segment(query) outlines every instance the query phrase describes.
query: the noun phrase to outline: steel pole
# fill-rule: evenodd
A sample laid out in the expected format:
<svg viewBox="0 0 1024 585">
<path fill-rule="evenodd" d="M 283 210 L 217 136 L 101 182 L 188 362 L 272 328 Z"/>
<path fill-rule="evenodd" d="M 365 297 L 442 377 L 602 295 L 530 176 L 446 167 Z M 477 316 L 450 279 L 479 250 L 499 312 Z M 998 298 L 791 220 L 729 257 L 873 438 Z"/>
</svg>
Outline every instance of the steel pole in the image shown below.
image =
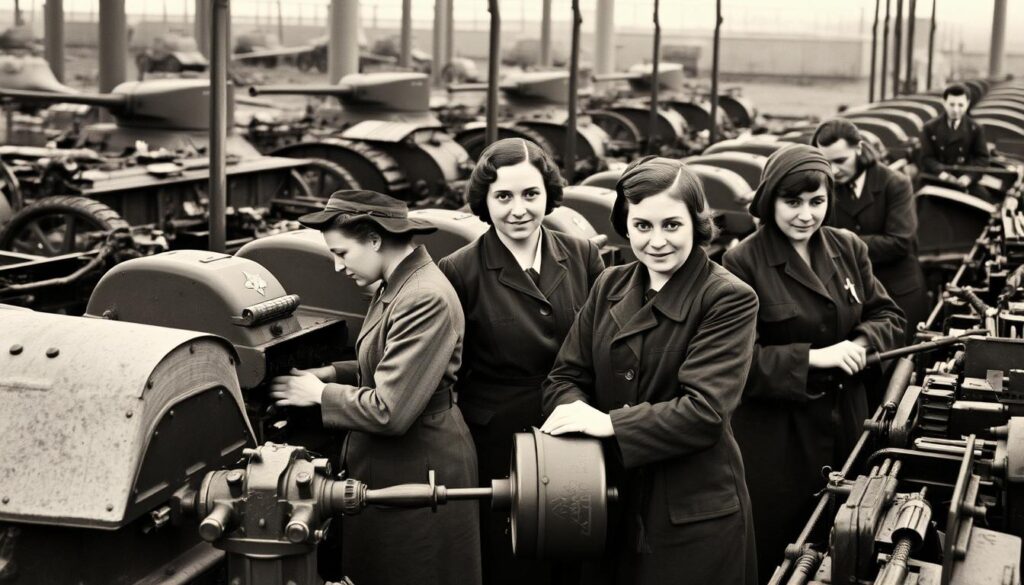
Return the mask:
<svg viewBox="0 0 1024 585">
<path fill-rule="evenodd" d="M 572 28 L 570 62 L 568 116 L 566 127 L 566 138 L 565 151 L 563 159 L 563 177 L 571 185 L 575 179 L 577 128 L 578 93 L 580 31 L 582 20 L 582 16 L 578 0 L 572 0 Z"/>
<path fill-rule="evenodd" d="M 723 20 L 721 9 L 721 0 L 716 0 L 716 22 L 714 34 L 713 58 L 711 86 L 711 123 L 709 140 L 709 144 L 714 144 L 718 138 L 718 124 L 717 117 L 719 97 L 718 91 L 720 53 L 720 31 Z"/>
<path fill-rule="evenodd" d="M 893 59 L 892 63 L 893 69 L 892 73 L 893 95 L 895 97 L 901 94 L 902 90 L 900 86 L 900 73 L 902 42 L 902 28 L 903 0 L 896 0 L 896 16 L 894 24 L 893 55 Z"/>
<path fill-rule="evenodd" d="M 551 45 L 552 40 L 551 37 L 552 0 L 542 0 L 541 29 L 540 52 L 540 65 L 545 68 L 550 68 L 553 64 Z M 575 10 L 575 2 L 574 4 L 574 12 Z"/>
<path fill-rule="evenodd" d="M 346 75 L 359 72 L 359 43 L 360 9 L 359 0 L 332 0 L 330 12 L 328 64 L 329 83 L 336 83 Z"/>
<path fill-rule="evenodd" d="M 871 40 L 870 70 L 869 77 L 869 103 L 875 102 L 875 89 L 877 50 L 880 0 L 875 0 L 875 8 Z"/>
<path fill-rule="evenodd" d="M 649 118 L 647 142 L 645 149 L 646 154 L 655 154 L 656 148 L 656 133 L 658 112 L 660 81 L 659 77 L 661 32 L 660 17 L 660 0 L 654 0 L 653 22 L 654 28 L 652 55 L 651 86 L 651 92 L 649 108 Z"/>
<path fill-rule="evenodd" d="M 1003 76 L 1003 69 L 1005 53 L 1006 22 L 1007 8 L 1007 0 L 995 0 L 994 6 L 990 50 L 989 73 L 989 78 L 996 78 Z"/>
<path fill-rule="evenodd" d="M 933 0 L 932 5 L 932 11 L 929 32 L 928 55 L 927 74 L 925 91 L 930 90 L 932 86 L 933 58 L 934 54 L 934 44 L 936 29 L 936 10 L 937 0 Z"/>
<path fill-rule="evenodd" d="M 281 43 L 286 45 L 288 44 L 285 39 L 284 28 L 283 14 L 282 7 L 282 0 L 277 0 L 276 3 L 277 13 L 278 33 L 279 39 Z"/>
<path fill-rule="evenodd" d="M 195 0 L 195 7 L 193 27 L 193 35 L 196 41 L 199 51 L 208 59 L 211 57 L 210 48 L 211 31 L 210 30 L 210 21 L 211 9 L 210 0 Z"/>
<path fill-rule="evenodd" d="M 498 0 L 488 0 L 488 9 L 490 13 L 489 50 L 487 99 L 486 114 L 486 142 L 488 146 L 497 140 L 498 134 L 497 118 L 498 110 L 499 71 L 500 61 L 500 41 L 501 21 Z"/>
<path fill-rule="evenodd" d="M 124 0 L 104 0 L 99 7 L 99 91 L 105 93 L 109 92 L 115 87 L 126 80 L 127 40 L 127 30 Z"/>
<path fill-rule="evenodd" d="M 65 44 L 63 0 L 47 0 L 44 6 L 44 25 L 45 57 L 55 77 L 61 82 L 65 82 L 64 42 Z"/>
<path fill-rule="evenodd" d="M 209 247 L 211 251 L 224 253 L 226 249 L 226 209 L 227 199 L 226 154 L 225 150 L 228 129 L 227 122 L 227 76 L 229 45 L 228 36 L 229 0 L 211 0 L 211 12 L 208 16 L 210 24 L 210 91 L 209 204 Z"/>
<path fill-rule="evenodd" d="M 444 44 L 447 38 L 445 27 L 447 19 L 447 6 L 448 0 L 435 0 L 435 5 L 432 58 L 431 76 L 432 82 L 435 87 L 442 87 L 444 81 L 442 76 L 443 62 L 446 51 Z"/>
<path fill-rule="evenodd" d="M 454 38 L 455 32 L 454 9 L 454 0 L 447 0 L 446 5 L 445 26 L 446 38 L 445 42 L 444 65 L 446 66 L 452 63 L 454 56 Z M 444 69 L 442 66 L 442 74 Z"/>
<path fill-rule="evenodd" d="M 401 18 L 400 43 L 399 65 L 403 67 L 410 67 L 411 63 L 412 35 L 412 0 L 403 0 Z"/>
<path fill-rule="evenodd" d="M 595 74 L 609 74 L 615 71 L 615 54 L 616 46 L 614 24 L 614 18 L 615 0 L 597 0 L 597 8 L 595 16 Z"/>
<path fill-rule="evenodd" d="M 890 24 L 890 12 L 891 0 L 884 0 L 886 7 L 883 29 L 882 41 L 882 54 L 880 62 L 881 67 L 880 72 L 880 101 L 886 100 L 887 77 L 887 70 Z"/>
<path fill-rule="evenodd" d="M 14 23 L 15 27 L 20 27 L 24 23 L 21 14 L 20 5 L 19 0 L 14 0 Z"/>
<path fill-rule="evenodd" d="M 906 46 L 906 69 L 904 81 L 905 85 L 905 93 L 911 93 L 914 91 L 912 87 L 914 80 L 914 72 L 913 65 L 916 13 L 917 0 L 909 0 L 908 11 L 907 41 Z"/>
</svg>

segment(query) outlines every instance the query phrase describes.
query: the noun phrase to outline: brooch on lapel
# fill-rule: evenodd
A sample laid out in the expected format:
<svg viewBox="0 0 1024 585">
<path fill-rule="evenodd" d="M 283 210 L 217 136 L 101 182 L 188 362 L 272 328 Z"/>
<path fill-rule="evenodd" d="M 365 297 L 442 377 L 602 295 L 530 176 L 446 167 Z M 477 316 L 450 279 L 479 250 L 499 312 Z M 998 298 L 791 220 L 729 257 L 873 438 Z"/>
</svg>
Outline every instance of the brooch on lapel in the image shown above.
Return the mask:
<svg viewBox="0 0 1024 585">
<path fill-rule="evenodd" d="M 846 276 L 844 288 L 848 291 L 851 301 L 856 304 L 861 304 L 861 301 L 858 296 L 854 285 L 852 281 Z"/>
</svg>

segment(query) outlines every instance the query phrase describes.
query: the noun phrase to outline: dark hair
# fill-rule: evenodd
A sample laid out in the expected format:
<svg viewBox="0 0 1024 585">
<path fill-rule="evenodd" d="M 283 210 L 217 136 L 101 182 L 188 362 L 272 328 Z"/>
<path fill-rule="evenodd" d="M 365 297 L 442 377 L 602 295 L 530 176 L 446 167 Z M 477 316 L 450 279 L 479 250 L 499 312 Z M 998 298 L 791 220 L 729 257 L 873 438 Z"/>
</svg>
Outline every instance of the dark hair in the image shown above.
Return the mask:
<svg viewBox="0 0 1024 585">
<path fill-rule="evenodd" d="M 338 215 L 324 230 L 338 229 L 347 237 L 354 239 L 362 243 L 368 243 L 372 234 L 377 234 L 381 239 L 383 245 L 392 246 L 401 246 L 409 244 L 414 236 L 414 232 L 406 232 L 398 233 L 387 231 L 374 221 L 367 219 L 354 221 L 344 215 Z"/>
<path fill-rule="evenodd" d="M 966 96 L 969 102 L 972 96 L 966 86 L 960 83 L 952 83 L 945 88 L 942 95 L 944 101 L 949 95 L 958 96 Z"/>
<path fill-rule="evenodd" d="M 834 198 L 832 182 L 828 174 L 820 170 L 799 170 L 786 175 L 781 179 L 773 192 L 769 194 L 771 212 L 761 218 L 762 224 L 776 227 L 774 207 L 775 201 L 781 198 L 793 198 L 801 196 L 802 194 L 816 191 L 824 185 L 827 193 L 827 207 L 826 216 L 822 225 L 830 225 L 834 207 Z"/>
<path fill-rule="evenodd" d="M 666 192 L 673 198 L 680 201 L 686 205 L 694 223 L 694 245 L 707 246 L 717 235 L 718 231 L 715 225 L 712 211 L 708 205 L 702 183 L 699 177 L 679 160 L 653 156 L 647 156 L 632 163 L 626 168 L 616 185 L 616 199 L 611 212 L 611 221 L 616 233 L 627 238 L 627 218 L 629 205 L 634 205 L 651 196 Z"/>
<path fill-rule="evenodd" d="M 488 224 L 492 223 L 487 207 L 486 198 L 491 184 L 496 180 L 497 169 L 518 164 L 527 161 L 540 172 L 546 192 L 546 215 L 561 204 L 564 182 L 557 166 L 549 154 L 532 141 L 519 138 L 506 138 L 493 143 L 484 150 L 466 185 L 465 196 L 472 212 Z"/>
<path fill-rule="evenodd" d="M 863 138 L 854 122 L 844 118 L 833 118 L 820 123 L 812 136 L 811 145 L 823 147 L 831 146 L 840 140 L 844 140 L 851 146 L 861 145 L 861 152 L 857 158 L 858 169 L 866 169 L 877 162 L 878 156 L 873 147 Z"/>
</svg>

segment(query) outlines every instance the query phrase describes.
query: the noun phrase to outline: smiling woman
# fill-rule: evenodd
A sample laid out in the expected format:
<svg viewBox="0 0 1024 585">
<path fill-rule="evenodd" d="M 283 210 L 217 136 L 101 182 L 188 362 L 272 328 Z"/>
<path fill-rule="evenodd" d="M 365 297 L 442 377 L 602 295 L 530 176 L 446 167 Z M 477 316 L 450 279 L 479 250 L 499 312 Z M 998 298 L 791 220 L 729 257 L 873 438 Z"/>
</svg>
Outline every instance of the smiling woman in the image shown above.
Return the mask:
<svg viewBox="0 0 1024 585">
<path fill-rule="evenodd" d="M 550 414 L 541 430 L 552 434 L 581 433 L 606 439 L 609 454 L 608 472 L 623 501 L 610 529 L 609 549 L 601 562 L 585 568 L 585 583 L 746 585 L 756 583 L 750 500 L 743 479 L 743 467 L 730 422 L 750 364 L 758 302 L 751 288 L 708 258 L 704 249 L 716 233 L 700 180 L 679 160 L 650 157 L 631 163 L 618 182 L 611 220 L 617 232 L 628 239 L 639 261 L 604 271 L 572 326 L 544 386 L 544 411 Z"/>
</svg>

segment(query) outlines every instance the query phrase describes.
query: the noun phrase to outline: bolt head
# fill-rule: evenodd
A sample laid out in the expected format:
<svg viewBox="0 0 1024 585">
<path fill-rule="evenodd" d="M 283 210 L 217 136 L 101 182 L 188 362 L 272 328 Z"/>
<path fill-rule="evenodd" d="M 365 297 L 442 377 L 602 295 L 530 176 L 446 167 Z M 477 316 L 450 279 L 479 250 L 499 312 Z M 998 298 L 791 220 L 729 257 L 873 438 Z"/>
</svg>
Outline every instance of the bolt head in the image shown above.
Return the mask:
<svg viewBox="0 0 1024 585">
<path fill-rule="evenodd" d="M 18 355 L 22 353 L 24 349 L 22 345 L 18 344 L 15 344 L 10 347 L 9 351 L 11 355 Z"/>
<path fill-rule="evenodd" d="M 59 349 L 55 347 L 47 348 L 46 355 L 49 358 L 54 358 L 58 356 L 60 352 L 60 350 Z"/>
</svg>

